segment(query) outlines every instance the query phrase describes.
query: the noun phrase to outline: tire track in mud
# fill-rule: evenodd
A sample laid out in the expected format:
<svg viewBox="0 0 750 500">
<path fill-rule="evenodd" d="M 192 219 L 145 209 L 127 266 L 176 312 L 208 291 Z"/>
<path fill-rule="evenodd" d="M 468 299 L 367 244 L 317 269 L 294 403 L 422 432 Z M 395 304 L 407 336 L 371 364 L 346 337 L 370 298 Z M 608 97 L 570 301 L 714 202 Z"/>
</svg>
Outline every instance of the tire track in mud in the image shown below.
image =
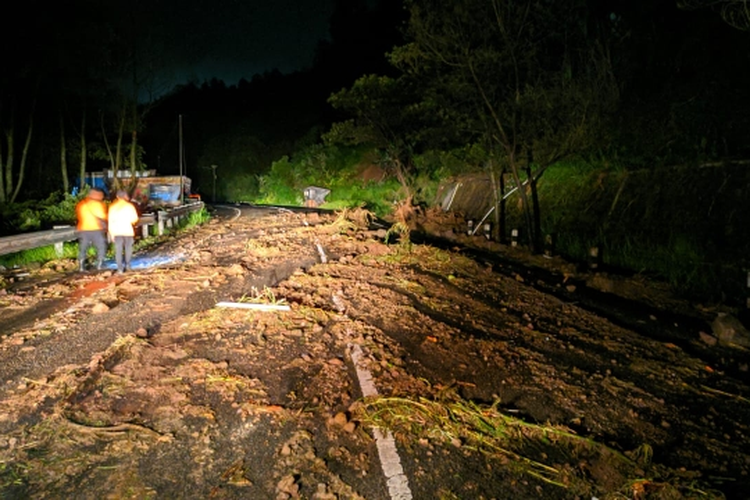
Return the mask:
<svg viewBox="0 0 750 500">
<path fill-rule="evenodd" d="M 148 293 L 128 302 L 122 303 L 101 315 L 91 314 L 73 327 L 53 335 L 35 337 L 19 345 L 0 351 L 0 381 L 13 381 L 24 377 L 32 379 L 39 377 L 65 364 L 85 364 L 97 353 L 105 350 L 119 337 L 128 333 L 133 333 L 140 328 L 145 329 L 150 336 L 158 332 L 161 325 L 181 316 L 187 316 L 212 308 L 220 300 L 249 293 L 254 289 L 274 286 L 290 276 L 295 270 L 307 268 L 317 262 L 314 257 L 292 260 L 260 270 L 240 281 L 235 280 L 212 290 L 192 292 L 183 296 L 165 296 L 161 293 Z M 49 315 L 63 314 L 67 306 L 71 305 L 69 299 L 64 299 L 43 311 L 54 311 Z M 110 278 L 107 285 L 116 286 L 118 279 Z"/>
</svg>

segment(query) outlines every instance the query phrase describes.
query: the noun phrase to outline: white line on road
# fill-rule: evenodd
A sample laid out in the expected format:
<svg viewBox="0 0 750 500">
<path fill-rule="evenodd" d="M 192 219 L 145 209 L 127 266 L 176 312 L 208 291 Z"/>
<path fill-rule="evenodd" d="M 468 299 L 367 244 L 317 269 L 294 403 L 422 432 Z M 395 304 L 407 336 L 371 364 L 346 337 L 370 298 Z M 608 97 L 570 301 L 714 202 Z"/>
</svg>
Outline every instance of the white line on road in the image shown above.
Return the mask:
<svg viewBox="0 0 750 500">
<path fill-rule="evenodd" d="M 383 472 L 386 478 L 388 491 L 392 500 L 411 500 L 413 497 L 408 484 L 408 479 L 404 473 L 393 436 L 388 430 L 382 430 L 376 427 L 373 431 Z M 363 352 L 358 344 L 350 344 L 350 355 L 355 368 L 363 396 L 367 397 L 374 396 L 378 394 L 373 382 L 372 375 L 363 364 Z"/>
<path fill-rule="evenodd" d="M 225 205 L 216 205 L 217 208 L 220 208 L 232 210 L 236 212 L 235 215 L 227 222 L 233 222 L 239 218 L 241 216 L 242 212 L 241 210 L 235 207 L 233 207 Z"/>
<path fill-rule="evenodd" d="M 249 303 L 223 302 L 218 302 L 215 307 L 226 308 L 249 309 L 255 310 L 264 311 L 290 311 L 290 306 L 281 304 L 271 304 Z"/>
</svg>

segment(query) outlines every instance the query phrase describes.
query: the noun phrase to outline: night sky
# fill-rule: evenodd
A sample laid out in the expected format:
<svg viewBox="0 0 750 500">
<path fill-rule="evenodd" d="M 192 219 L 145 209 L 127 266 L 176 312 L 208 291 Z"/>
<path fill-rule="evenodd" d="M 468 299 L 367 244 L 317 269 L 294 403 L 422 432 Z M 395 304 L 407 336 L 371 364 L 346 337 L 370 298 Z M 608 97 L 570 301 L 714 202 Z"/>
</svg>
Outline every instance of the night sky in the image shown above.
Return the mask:
<svg viewBox="0 0 750 500">
<path fill-rule="evenodd" d="M 147 2 L 139 0 L 137 10 L 139 38 L 154 46 L 157 52 L 163 55 L 162 71 L 177 84 L 190 80 L 201 82 L 215 77 L 233 85 L 241 78 L 249 79 L 254 75 L 274 69 L 287 73 L 308 67 L 312 64 L 318 42 L 329 37 L 329 20 L 334 8 L 335 0 L 277 0 L 271 1 L 249 0 L 186 0 L 180 1 L 166 0 Z M 123 16 L 132 11 L 135 3 L 118 0 L 116 6 L 111 4 L 112 15 Z"/>
</svg>

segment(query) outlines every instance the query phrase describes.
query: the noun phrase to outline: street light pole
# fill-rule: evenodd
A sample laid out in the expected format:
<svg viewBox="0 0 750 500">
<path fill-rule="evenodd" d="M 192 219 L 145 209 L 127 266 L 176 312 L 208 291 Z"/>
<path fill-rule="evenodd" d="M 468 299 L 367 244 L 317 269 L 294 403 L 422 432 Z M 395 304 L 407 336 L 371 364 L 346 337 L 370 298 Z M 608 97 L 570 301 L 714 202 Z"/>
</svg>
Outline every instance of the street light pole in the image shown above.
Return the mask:
<svg viewBox="0 0 750 500">
<path fill-rule="evenodd" d="M 180 200 L 181 204 L 184 204 L 184 195 L 183 172 L 183 155 L 182 132 L 182 116 L 180 113 L 179 118 L 179 165 L 180 187 Z"/>
</svg>

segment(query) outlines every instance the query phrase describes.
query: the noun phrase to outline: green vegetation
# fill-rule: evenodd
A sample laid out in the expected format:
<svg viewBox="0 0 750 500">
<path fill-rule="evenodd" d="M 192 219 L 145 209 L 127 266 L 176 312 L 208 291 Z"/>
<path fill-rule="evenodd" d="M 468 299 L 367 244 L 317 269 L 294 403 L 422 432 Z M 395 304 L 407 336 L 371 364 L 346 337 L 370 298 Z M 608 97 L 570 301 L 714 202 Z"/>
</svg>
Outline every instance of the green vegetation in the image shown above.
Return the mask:
<svg viewBox="0 0 750 500">
<path fill-rule="evenodd" d="M 12 268 L 17 266 L 22 267 L 32 263 L 44 263 L 59 259 L 77 259 L 78 246 L 76 242 L 63 243 L 63 252 L 61 256 L 57 255 L 54 245 L 51 245 L 0 256 L 0 265 L 8 268 Z M 89 248 L 90 252 L 94 252 L 94 248 Z"/>
<path fill-rule="evenodd" d="M 308 148 L 291 158 L 285 157 L 273 163 L 269 173 L 261 177 L 259 183 L 259 197 L 253 201 L 263 204 L 295 205 L 300 206 L 304 204 L 303 191 L 308 186 L 324 187 L 331 190 L 322 208 L 337 209 L 363 207 L 381 216 L 388 214 L 393 208 L 394 203 L 403 197 L 400 192 L 401 186 L 395 179 L 387 178 L 382 182 L 367 180 L 362 175 L 366 168 L 377 165 L 372 161 L 372 149 L 365 147 L 350 147 L 330 145 L 315 145 Z"/>
<path fill-rule="evenodd" d="M 181 225 L 181 227 L 185 229 L 204 224 L 210 220 L 211 216 L 204 206 L 199 211 L 191 212 Z"/>
<path fill-rule="evenodd" d="M 16 234 L 22 232 L 36 231 L 46 229 L 50 229 L 55 225 L 75 224 L 75 206 L 82 196 L 74 196 L 68 193 L 57 192 L 51 194 L 44 200 L 31 200 L 20 203 L 12 203 L 0 204 L 0 209 L 2 217 L 2 227 L 0 227 L 0 234 Z"/>
<path fill-rule="evenodd" d="M 695 168 L 682 167 L 630 170 L 580 162 L 569 162 L 556 165 L 546 171 L 539 183 L 539 193 L 544 233 L 556 235 L 556 248 L 559 253 L 578 261 L 585 261 L 592 246 L 601 246 L 603 263 L 613 266 L 663 279 L 683 294 L 702 299 L 725 300 L 744 297 L 745 273 L 750 263 L 746 257 L 750 251 L 750 235 L 744 230 L 750 223 L 750 202 L 741 186 L 746 186 L 750 180 L 746 167 L 729 165 Z M 508 215 L 514 228 L 520 223 L 518 214 L 512 211 Z"/>
<path fill-rule="evenodd" d="M 482 405 L 462 399 L 449 390 L 438 399 L 395 397 L 366 398 L 363 405 L 356 408 L 356 417 L 368 425 L 390 430 L 404 441 L 411 444 L 424 439 L 442 445 L 457 446 L 482 453 L 503 463 L 509 471 L 529 475 L 549 484 L 567 490 L 573 495 L 587 497 L 616 492 L 611 498 L 639 498 L 646 487 L 653 495 L 648 498 L 717 498 L 715 492 L 698 489 L 692 480 L 683 480 L 672 477 L 659 466 L 651 463 L 652 448 L 646 443 L 631 452 L 623 454 L 590 438 L 583 437 L 562 426 L 534 424 L 506 414 L 498 406 L 499 400 L 491 405 Z M 619 484 L 602 485 L 580 468 L 580 457 L 609 472 L 611 478 L 620 478 Z"/>
</svg>

